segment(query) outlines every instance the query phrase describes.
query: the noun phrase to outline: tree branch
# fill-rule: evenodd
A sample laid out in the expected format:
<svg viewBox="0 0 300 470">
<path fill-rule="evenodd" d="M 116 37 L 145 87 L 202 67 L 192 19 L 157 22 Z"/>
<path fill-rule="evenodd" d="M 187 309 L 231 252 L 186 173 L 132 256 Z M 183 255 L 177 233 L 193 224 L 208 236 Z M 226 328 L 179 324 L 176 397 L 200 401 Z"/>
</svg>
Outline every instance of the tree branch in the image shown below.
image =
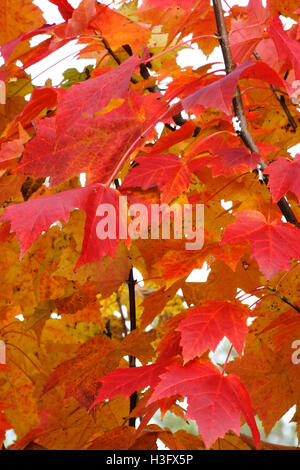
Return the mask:
<svg viewBox="0 0 300 470">
<path fill-rule="evenodd" d="M 123 332 L 125 337 L 127 336 L 127 330 L 126 321 L 120 296 L 118 289 L 116 292 L 116 298 L 119 309 L 121 315 L 121 319 L 123 328 Z"/>
<path fill-rule="evenodd" d="M 127 282 L 129 291 L 129 308 L 130 312 L 129 316 L 130 320 L 130 332 L 136 329 L 136 315 L 135 292 L 135 286 L 136 282 L 133 276 L 133 269 L 131 268 L 129 273 L 129 277 Z M 127 334 L 127 328 L 119 294 L 117 290 L 117 301 L 119 306 L 125 337 Z M 136 390 L 130 397 L 130 414 L 137 405 L 138 397 Z M 129 356 L 129 367 L 136 367 L 136 358 L 133 356 Z M 129 418 L 129 426 L 135 427 L 136 417 L 131 417 L 133 418 Z M 117 190 L 119 187 L 119 181 L 115 178 L 114 183 Z"/>
<path fill-rule="evenodd" d="M 103 42 L 105 48 L 108 52 L 113 58 L 119 66 L 121 63 L 121 62 L 117 55 L 116 55 L 110 47 L 106 39 L 104 38 L 102 38 L 102 42 Z M 136 84 L 137 82 L 137 80 L 131 77 L 130 80 L 133 84 Z"/>
<path fill-rule="evenodd" d="M 219 39 L 224 61 L 226 73 L 229 74 L 235 67 L 229 43 L 228 33 L 226 27 L 224 15 L 221 3 L 221 0 L 213 0 L 213 4 L 217 26 Z M 237 86 L 233 100 L 233 104 L 235 116 L 238 118 L 241 130 L 237 133 L 248 148 L 249 148 L 251 152 L 260 153 L 248 128 L 239 86 L 238 88 Z M 277 203 L 279 208 L 287 221 L 287 222 L 291 223 L 300 229 L 300 225 L 295 215 L 290 207 L 286 198 L 282 197 Z M 261 157 L 258 167 L 258 171 L 263 171 L 267 166 Z M 264 182 L 266 183 L 268 179 L 264 178 Z"/>
<path fill-rule="evenodd" d="M 131 267 L 128 280 L 129 296 L 130 318 L 130 331 L 136 330 L 136 316 L 135 293 L 135 285 L 136 281 L 134 279 L 133 274 L 133 270 Z M 130 397 L 130 413 L 137 406 L 138 398 L 137 392 L 134 392 Z M 129 367 L 136 367 L 136 358 L 133 356 L 129 356 Z M 136 418 L 133 417 L 129 419 L 129 426 L 135 427 Z"/>
</svg>

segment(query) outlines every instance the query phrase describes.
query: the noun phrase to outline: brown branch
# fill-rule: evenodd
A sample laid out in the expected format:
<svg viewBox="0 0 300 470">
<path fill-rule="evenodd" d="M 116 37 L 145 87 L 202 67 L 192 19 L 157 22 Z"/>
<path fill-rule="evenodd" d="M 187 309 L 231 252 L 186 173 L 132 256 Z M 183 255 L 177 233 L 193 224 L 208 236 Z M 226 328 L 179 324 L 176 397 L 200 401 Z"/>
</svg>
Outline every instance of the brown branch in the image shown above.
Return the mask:
<svg viewBox="0 0 300 470">
<path fill-rule="evenodd" d="M 299 313 L 300 313 L 300 308 L 297 306 L 292 302 L 284 296 L 280 296 L 279 294 L 280 299 L 284 302 L 286 303 L 294 309 Z"/>
<path fill-rule="evenodd" d="M 224 61 L 226 73 L 229 74 L 235 67 L 229 43 L 228 33 L 226 27 L 224 15 L 221 3 L 221 0 L 213 0 L 213 4 L 221 49 Z M 234 111 L 235 115 L 239 121 L 239 123 L 241 130 L 237 132 L 244 143 L 250 150 L 251 152 L 260 153 L 248 128 L 244 110 L 240 88 L 237 87 L 234 94 L 233 103 Z M 287 222 L 291 223 L 300 229 L 300 225 L 286 198 L 282 197 L 277 203 L 279 208 L 287 221 Z M 258 167 L 259 172 L 263 171 L 267 166 L 261 157 Z M 267 177 L 262 178 L 265 184 L 267 181 Z"/>
<path fill-rule="evenodd" d="M 150 74 L 146 65 L 142 63 L 140 66 L 140 74 L 144 80 L 146 80 L 150 78 Z M 161 93 L 161 91 L 158 86 L 152 86 L 145 88 L 149 91 L 153 93 Z M 133 55 L 131 47 L 128 45 L 122 45 L 123 49 L 126 51 L 129 56 L 132 56 Z"/>
<path fill-rule="evenodd" d="M 107 50 L 110 55 L 111 55 L 118 65 L 121 65 L 121 62 L 117 55 L 116 55 L 110 47 L 106 39 L 104 38 L 102 38 L 102 41 L 106 50 Z M 136 79 L 132 78 L 130 78 L 130 81 L 134 84 L 138 83 Z"/>
<path fill-rule="evenodd" d="M 276 98 L 280 104 L 287 117 L 289 122 L 292 127 L 294 132 L 295 132 L 297 128 L 297 124 L 294 119 L 285 101 L 285 97 L 282 95 L 276 92 L 276 88 L 274 85 L 270 85 L 270 86 L 273 91 Z"/>
<path fill-rule="evenodd" d="M 136 282 L 133 276 L 133 269 L 131 268 L 129 273 L 129 277 L 127 282 L 129 291 L 129 306 L 130 332 L 136 329 L 136 315 L 135 292 L 135 286 Z M 118 290 L 117 292 L 117 301 L 119 306 L 125 337 L 127 334 L 127 328 L 120 298 Z M 136 390 L 130 397 L 130 414 L 137 405 L 138 397 Z M 136 358 L 133 356 L 129 356 L 129 367 L 136 367 Z M 129 426 L 135 427 L 136 418 L 132 417 L 133 418 L 129 418 Z M 114 183 L 117 190 L 119 187 L 119 181 L 115 178 Z"/>
<path fill-rule="evenodd" d="M 130 331 L 134 331 L 136 328 L 136 316 L 135 293 L 135 285 L 136 281 L 134 279 L 133 274 L 133 270 L 131 267 L 128 280 L 129 296 L 130 320 Z M 130 397 L 130 414 L 137 405 L 138 399 L 137 392 L 134 392 Z M 129 356 L 129 368 L 136 367 L 136 358 L 133 356 Z M 129 418 L 129 426 L 135 427 L 136 417 Z"/>
<path fill-rule="evenodd" d="M 127 330 L 126 321 L 120 296 L 118 289 L 116 292 L 116 298 L 119 309 L 121 315 L 121 319 L 122 323 L 123 331 L 125 338 L 127 335 Z"/>
</svg>

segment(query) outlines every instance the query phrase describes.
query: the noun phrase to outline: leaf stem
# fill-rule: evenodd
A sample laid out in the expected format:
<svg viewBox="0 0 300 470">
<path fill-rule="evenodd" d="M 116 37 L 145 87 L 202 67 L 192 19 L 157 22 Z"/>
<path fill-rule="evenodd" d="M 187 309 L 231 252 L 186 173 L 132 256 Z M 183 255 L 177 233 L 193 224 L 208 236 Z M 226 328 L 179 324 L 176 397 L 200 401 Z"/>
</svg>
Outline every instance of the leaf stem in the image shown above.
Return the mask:
<svg viewBox="0 0 300 470">
<path fill-rule="evenodd" d="M 225 362 L 223 366 L 222 373 L 221 375 L 223 376 L 225 371 L 226 366 L 228 362 L 230 356 L 233 348 L 233 346 L 232 344 L 227 355 Z"/>
</svg>

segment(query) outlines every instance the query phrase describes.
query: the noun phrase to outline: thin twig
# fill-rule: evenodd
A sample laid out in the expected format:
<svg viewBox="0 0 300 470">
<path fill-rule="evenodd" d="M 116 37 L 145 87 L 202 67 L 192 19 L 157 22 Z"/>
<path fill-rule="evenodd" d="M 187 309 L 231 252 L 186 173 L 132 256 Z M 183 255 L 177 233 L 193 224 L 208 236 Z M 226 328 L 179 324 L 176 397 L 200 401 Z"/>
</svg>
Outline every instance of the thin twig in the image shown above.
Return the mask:
<svg viewBox="0 0 300 470">
<path fill-rule="evenodd" d="M 268 286 L 267 285 L 267 289 L 271 291 L 277 296 L 284 302 L 290 306 L 294 309 L 299 313 L 300 313 L 300 308 L 287 298 L 279 293 L 277 290 Z M 264 298 L 263 296 L 262 300 Z"/>
<path fill-rule="evenodd" d="M 123 308 L 121 301 L 120 295 L 118 289 L 116 292 L 116 299 L 118 304 L 120 315 L 121 313 L 121 319 L 122 323 L 123 331 L 125 338 L 127 335 L 127 330 L 126 321 Z"/>
<path fill-rule="evenodd" d="M 226 366 L 228 362 L 230 356 L 233 348 L 233 346 L 232 344 L 228 352 L 225 362 L 223 366 L 221 375 L 223 376 L 225 372 Z"/>
<path fill-rule="evenodd" d="M 121 62 L 117 55 L 116 55 L 110 47 L 106 39 L 104 38 L 102 38 L 102 41 L 106 50 L 107 50 L 110 55 L 111 55 L 118 65 L 121 65 Z M 133 84 L 139 83 L 137 81 L 137 80 L 131 77 L 130 80 Z"/>
<path fill-rule="evenodd" d="M 300 308 L 297 306 L 292 302 L 284 296 L 280 296 L 279 294 L 279 296 L 281 300 L 289 305 L 299 313 L 300 313 Z"/>
<path fill-rule="evenodd" d="M 106 39 L 102 38 L 103 43 L 105 48 L 108 52 L 114 59 L 119 66 L 121 63 L 120 59 L 118 57 L 113 51 L 110 47 Z M 141 64 L 140 67 L 140 73 L 142 77 L 142 78 L 146 79 L 150 78 L 150 74 L 145 64 Z M 182 117 L 180 113 L 172 117 L 176 125 L 181 126 L 187 121 L 187 120 Z M 161 93 L 161 90 L 156 86 L 152 86 L 147 88 L 149 92 L 156 93 Z M 126 51 L 128 55 L 132 56 L 132 52 L 130 46 L 126 45 L 121 47 Z M 131 77 L 130 81 L 134 84 L 136 84 L 139 82 L 137 80 Z M 175 131 L 177 129 L 167 126 L 171 131 Z"/>
<path fill-rule="evenodd" d="M 280 104 L 287 117 L 289 122 L 292 127 L 294 132 L 295 132 L 297 128 L 297 124 L 294 119 L 285 101 L 285 97 L 282 95 L 276 92 L 276 88 L 274 85 L 270 85 L 271 88 L 274 92 L 276 98 Z"/>
<path fill-rule="evenodd" d="M 187 120 L 182 117 L 181 113 L 178 113 L 172 117 L 176 125 L 181 127 L 181 126 L 187 122 Z M 144 63 L 140 65 L 140 73 L 142 77 L 146 80 L 150 78 L 150 73 L 147 67 Z M 157 86 L 151 86 L 146 89 L 152 93 L 161 93 L 161 89 Z M 123 46 L 123 48 L 131 57 L 132 53 L 130 46 L 126 45 L 127 46 Z M 175 132 L 176 128 L 169 125 L 170 124 L 165 124 L 165 126 L 170 130 Z"/>
<path fill-rule="evenodd" d="M 150 74 L 147 67 L 143 62 L 141 65 L 140 63 L 140 74 L 144 80 L 145 80 L 149 79 L 151 75 Z M 161 91 L 159 87 L 155 85 L 156 86 L 152 86 L 145 88 L 149 91 L 153 93 L 161 93 Z M 123 48 L 129 56 L 132 56 L 133 54 L 131 47 L 128 45 L 122 45 Z M 151 64 L 148 65 L 151 66 Z"/>
<path fill-rule="evenodd" d="M 274 95 L 280 104 L 288 119 L 288 120 L 294 131 L 296 131 L 297 127 L 297 124 L 294 119 L 289 109 L 286 104 L 284 96 L 278 93 L 277 94 L 276 88 L 275 86 L 271 84 L 270 87 L 272 90 L 274 94 Z M 260 56 L 259 55 L 255 50 L 253 53 L 255 57 L 257 60 L 261 60 Z"/>
</svg>

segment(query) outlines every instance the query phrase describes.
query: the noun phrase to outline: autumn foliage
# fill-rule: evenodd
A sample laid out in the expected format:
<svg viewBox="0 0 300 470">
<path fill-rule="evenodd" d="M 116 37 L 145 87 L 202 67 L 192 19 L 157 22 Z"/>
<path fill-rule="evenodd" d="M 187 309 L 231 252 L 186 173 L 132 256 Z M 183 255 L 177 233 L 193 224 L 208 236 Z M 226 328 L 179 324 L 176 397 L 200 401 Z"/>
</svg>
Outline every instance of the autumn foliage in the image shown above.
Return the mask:
<svg viewBox="0 0 300 470">
<path fill-rule="evenodd" d="M 0 40 L 3 63 L 0 69 L 0 243 L 1 247 L 0 338 L 6 349 L 6 364 L 0 364 L 0 441 L 4 442 L 6 430 L 13 429 L 17 437 L 10 449 L 157 449 L 158 439 L 170 449 L 259 449 L 277 447 L 261 442 L 256 419 L 260 419 L 266 435 L 292 406 L 297 405 L 294 421 L 299 421 L 300 366 L 291 361 L 293 341 L 300 339 L 300 207 L 300 154 L 293 156 L 287 151 L 300 142 L 300 9 L 297 1 L 250 0 L 247 7 L 222 5 L 219 0 L 168 0 L 118 1 L 108 6 L 93 0 L 83 0 L 75 10 L 66 0 L 48 0 L 59 8 L 62 23 L 46 25 L 41 10 L 30 0 L 1 1 Z M 111 204 L 118 212 L 119 196 L 127 196 L 128 204 L 143 203 L 150 214 L 151 204 L 204 204 L 204 243 L 201 249 L 187 251 L 184 238 L 132 238 L 98 239 L 96 227 L 100 219 L 96 209 L 102 204 Z M 35 86 L 26 70 L 75 39 L 83 46 L 77 57 L 94 59 L 96 65 L 66 76 L 59 86 Z M 182 68 L 177 61 L 179 52 L 197 46 L 207 58 L 217 46 L 221 48 L 224 63 Z M 185 429 L 173 432 L 150 421 L 156 413 L 163 418 L 168 410 L 186 420 L 195 420 L 200 434 L 191 436 Z M 211 355 L 225 336 L 232 343 L 225 363 L 216 365 Z M 210 270 L 206 281 L 188 282 L 189 273 L 205 264 Z M 143 276 L 143 284 L 134 282 L 132 267 Z M 33 46 L 31 38 L 43 34 L 42 41 Z M 239 432 L 242 424 L 248 423 L 249 435 Z M 292 26 L 285 27 L 285 18 L 293 19 Z M 125 222 L 118 214 L 118 227 Z"/>
</svg>

